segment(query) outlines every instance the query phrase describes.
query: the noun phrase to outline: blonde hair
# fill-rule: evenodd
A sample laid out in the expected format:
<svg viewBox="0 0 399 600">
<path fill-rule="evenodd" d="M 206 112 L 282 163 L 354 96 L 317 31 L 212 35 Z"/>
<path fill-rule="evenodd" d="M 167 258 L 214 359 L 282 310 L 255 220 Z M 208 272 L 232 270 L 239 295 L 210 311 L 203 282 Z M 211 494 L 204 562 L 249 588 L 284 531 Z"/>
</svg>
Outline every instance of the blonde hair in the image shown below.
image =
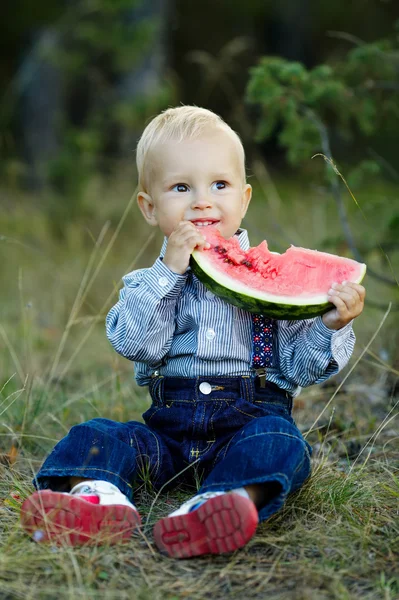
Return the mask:
<svg viewBox="0 0 399 600">
<path fill-rule="evenodd" d="M 146 176 L 148 171 L 147 160 L 150 153 L 157 144 L 167 142 L 171 140 L 179 142 L 189 139 L 194 139 L 210 127 L 221 128 L 231 135 L 236 142 L 239 153 L 242 160 L 243 179 L 245 180 L 245 155 L 243 146 L 241 140 L 236 132 L 219 116 L 210 110 L 194 106 L 181 106 L 167 109 L 151 120 L 145 129 L 137 145 L 136 156 L 139 184 L 139 189 L 143 191 L 148 191 L 148 183 Z"/>
</svg>

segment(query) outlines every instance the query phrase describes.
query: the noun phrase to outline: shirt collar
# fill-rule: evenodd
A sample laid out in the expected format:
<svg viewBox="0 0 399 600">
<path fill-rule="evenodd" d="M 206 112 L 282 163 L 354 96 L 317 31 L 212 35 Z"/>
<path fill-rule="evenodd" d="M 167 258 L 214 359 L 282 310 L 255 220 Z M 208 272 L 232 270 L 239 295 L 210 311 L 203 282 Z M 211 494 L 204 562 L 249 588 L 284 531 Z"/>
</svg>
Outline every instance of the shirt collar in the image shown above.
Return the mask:
<svg viewBox="0 0 399 600">
<path fill-rule="evenodd" d="M 235 234 L 236 237 L 238 237 L 239 244 L 241 248 L 245 251 L 249 249 L 250 247 L 249 239 L 248 234 L 246 229 L 240 228 L 239 228 Z M 165 236 L 163 243 L 160 253 L 160 257 L 164 258 L 163 257 L 166 251 L 167 245 L 167 239 Z"/>
</svg>

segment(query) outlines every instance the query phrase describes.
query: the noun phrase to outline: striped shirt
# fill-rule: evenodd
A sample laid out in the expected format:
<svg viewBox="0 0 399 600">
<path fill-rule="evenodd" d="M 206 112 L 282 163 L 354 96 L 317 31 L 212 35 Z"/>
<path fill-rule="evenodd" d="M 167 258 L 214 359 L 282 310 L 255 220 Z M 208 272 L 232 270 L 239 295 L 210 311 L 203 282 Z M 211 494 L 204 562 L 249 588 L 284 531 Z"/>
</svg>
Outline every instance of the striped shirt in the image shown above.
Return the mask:
<svg viewBox="0 0 399 600">
<path fill-rule="evenodd" d="M 199 281 L 189 267 L 183 275 L 172 272 L 162 261 L 168 243 L 165 239 L 160 256 L 150 268 L 133 271 L 123 278 L 124 285 L 117 303 L 109 312 L 106 319 L 107 336 L 117 352 L 135 363 L 135 375 L 138 385 L 146 386 L 155 370 L 164 376 L 179 377 L 252 375 L 252 317 L 250 313 L 227 303 L 214 295 Z M 351 322 L 338 331 L 327 329 L 321 318 L 295 321 L 273 320 L 273 362 L 266 372 L 266 379 L 296 396 L 302 387 L 322 382 L 339 372 L 347 363 L 353 351 L 355 340 Z M 237 233 L 241 247 L 246 250 L 250 247 L 246 230 L 240 229 Z"/>
</svg>

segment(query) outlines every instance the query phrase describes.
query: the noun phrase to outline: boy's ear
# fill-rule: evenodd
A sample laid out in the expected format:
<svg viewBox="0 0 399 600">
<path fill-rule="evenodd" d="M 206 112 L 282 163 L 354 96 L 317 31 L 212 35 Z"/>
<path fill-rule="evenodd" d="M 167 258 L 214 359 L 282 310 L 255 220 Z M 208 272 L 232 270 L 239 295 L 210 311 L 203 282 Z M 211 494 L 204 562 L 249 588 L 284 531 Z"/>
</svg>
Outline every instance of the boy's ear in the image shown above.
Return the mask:
<svg viewBox="0 0 399 600">
<path fill-rule="evenodd" d="M 138 205 L 147 223 L 153 226 L 157 226 L 158 224 L 155 205 L 150 195 L 144 192 L 140 191 L 137 196 Z"/>
<path fill-rule="evenodd" d="M 244 217 L 247 211 L 252 195 L 252 187 L 250 184 L 246 184 L 244 187 L 242 195 L 241 217 L 242 218 Z"/>
</svg>

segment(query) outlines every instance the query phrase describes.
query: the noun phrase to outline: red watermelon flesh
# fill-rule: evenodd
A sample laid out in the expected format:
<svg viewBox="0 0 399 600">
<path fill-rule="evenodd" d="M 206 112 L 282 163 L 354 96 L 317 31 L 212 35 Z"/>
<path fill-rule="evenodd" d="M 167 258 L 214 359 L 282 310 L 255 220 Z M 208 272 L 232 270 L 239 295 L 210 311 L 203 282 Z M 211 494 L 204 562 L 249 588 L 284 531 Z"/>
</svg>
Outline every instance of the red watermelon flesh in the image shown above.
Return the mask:
<svg viewBox="0 0 399 600">
<path fill-rule="evenodd" d="M 212 247 L 204 252 L 208 253 L 207 259 L 221 272 L 239 281 L 250 288 L 278 296 L 303 298 L 326 295 L 332 283 L 337 282 L 362 280 L 366 266 L 351 259 L 313 250 L 292 246 L 284 254 L 271 253 L 265 240 L 258 246 L 245 251 L 240 248 L 238 238 L 234 237 L 227 240 L 213 227 L 208 227 L 204 229 L 204 235 Z"/>
</svg>

